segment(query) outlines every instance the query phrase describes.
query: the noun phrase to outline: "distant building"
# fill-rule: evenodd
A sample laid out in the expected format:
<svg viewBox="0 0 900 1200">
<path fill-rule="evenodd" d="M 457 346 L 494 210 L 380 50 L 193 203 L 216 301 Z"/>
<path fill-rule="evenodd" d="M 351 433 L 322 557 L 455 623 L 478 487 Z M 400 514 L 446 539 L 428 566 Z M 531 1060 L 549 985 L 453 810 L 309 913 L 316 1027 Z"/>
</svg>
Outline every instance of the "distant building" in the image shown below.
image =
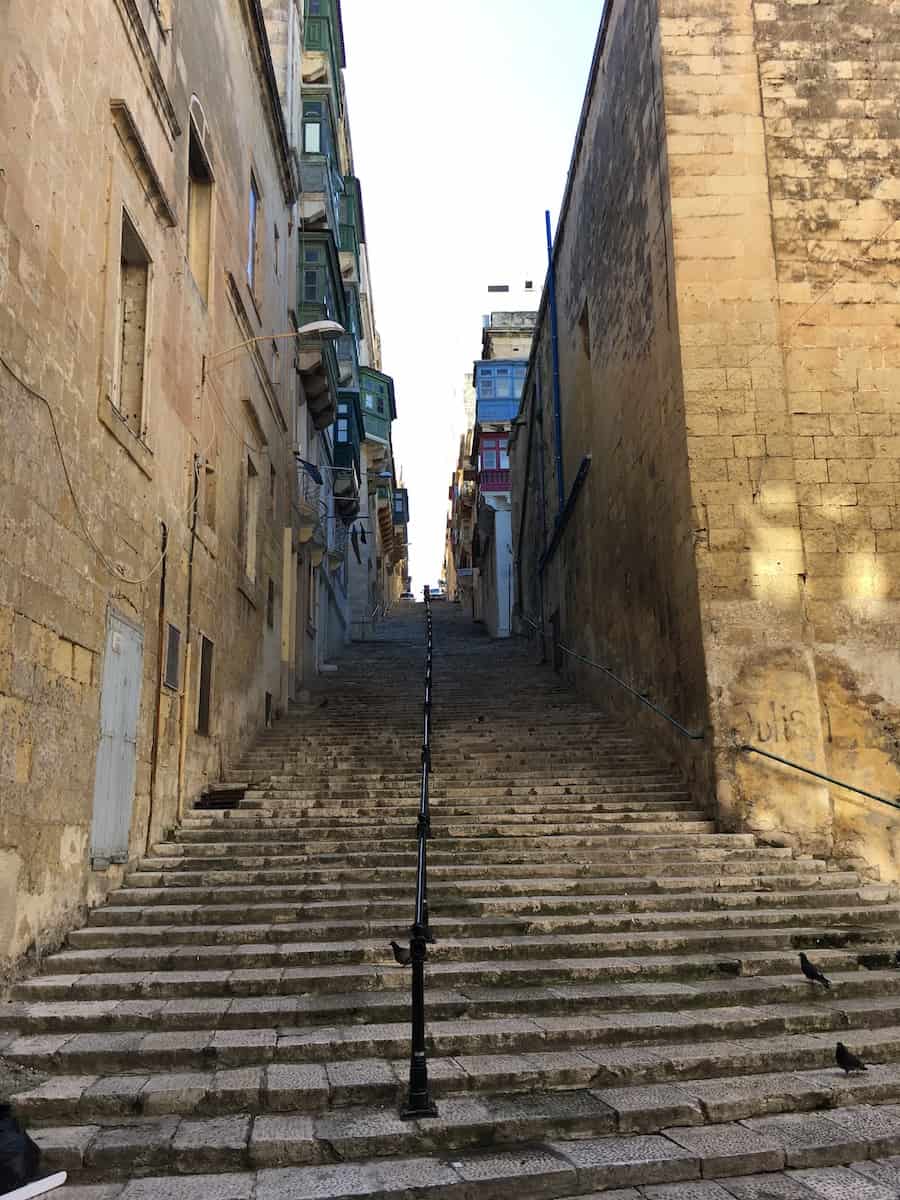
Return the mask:
<svg viewBox="0 0 900 1200">
<path fill-rule="evenodd" d="M 459 601 L 479 621 L 484 621 L 493 637 L 507 637 L 511 631 L 512 585 L 512 544 L 510 524 L 510 485 L 508 443 L 511 426 L 518 413 L 536 316 L 536 304 L 539 294 L 535 279 L 529 278 L 520 286 L 490 283 L 486 290 L 486 303 L 505 306 L 482 316 L 482 356 L 464 378 L 463 395 L 466 430 L 461 439 L 457 464 L 450 482 L 444 561 L 448 598 Z"/>
<path fill-rule="evenodd" d="M 476 472 L 476 521 L 472 553 L 475 576 L 473 581 L 474 617 L 483 620 L 493 637 L 508 637 L 512 630 L 513 574 L 509 453 L 509 434 L 519 409 L 537 312 L 525 311 L 492 312 L 485 320 L 482 341 L 482 359 L 474 364 L 473 377 L 476 396 L 476 410 L 471 453 Z"/>
</svg>

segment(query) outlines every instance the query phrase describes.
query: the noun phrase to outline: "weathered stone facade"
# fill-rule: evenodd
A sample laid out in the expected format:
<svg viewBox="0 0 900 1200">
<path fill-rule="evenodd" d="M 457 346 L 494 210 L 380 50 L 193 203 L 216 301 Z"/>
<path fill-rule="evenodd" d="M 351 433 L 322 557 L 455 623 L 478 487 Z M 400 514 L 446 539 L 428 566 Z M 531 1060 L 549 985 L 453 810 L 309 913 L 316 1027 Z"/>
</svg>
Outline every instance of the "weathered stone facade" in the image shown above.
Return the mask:
<svg viewBox="0 0 900 1200">
<path fill-rule="evenodd" d="M 15 0 L 5 7 L 0 76 L 3 139 L 0 207 L 0 475 L 0 972 L 28 949 L 54 943 L 79 912 L 117 883 L 124 867 L 91 860 L 91 831 L 102 687 L 113 614 L 134 631 L 141 661 L 133 810 L 123 860 L 139 856 L 208 780 L 216 780 L 286 697 L 281 632 L 297 596 L 282 586 L 285 536 L 290 554 L 297 388 L 291 341 L 271 341 L 270 334 L 291 329 L 297 272 L 293 233 L 296 181 L 286 121 L 258 0 L 223 5 L 175 5 L 139 0 L 48 6 L 37 21 L 34 6 Z"/>
<path fill-rule="evenodd" d="M 609 666 L 705 740 L 693 744 L 657 717 L 642 718 L 679 756 L 703 792 L 713 779 L 721 822 L 811 849 L 865 857 L 896 878 L 900 854 L 889 809 L 737 749 L 747 742 L 891 799 L 900 792 L 900 336 L 897 260 L 900 252 L 900 22 L 896 6 L 883 0 L 757 3 L 729 0 L 714 7 L 696 0 L 628 5 L 611 0 L 600 39 L 556 247 L 564 475 L 567 490 L 583 456 L 592 454 L 590 470 L 554 553 L 541 574 L 537 563 L 556 516 L 552 376 L 546 298 L 513 456 L 520 609 L 581 654 Z M 573 664 L 583 685 L 632 710 L 637 703 L 595 671 Z"/>
</svg>

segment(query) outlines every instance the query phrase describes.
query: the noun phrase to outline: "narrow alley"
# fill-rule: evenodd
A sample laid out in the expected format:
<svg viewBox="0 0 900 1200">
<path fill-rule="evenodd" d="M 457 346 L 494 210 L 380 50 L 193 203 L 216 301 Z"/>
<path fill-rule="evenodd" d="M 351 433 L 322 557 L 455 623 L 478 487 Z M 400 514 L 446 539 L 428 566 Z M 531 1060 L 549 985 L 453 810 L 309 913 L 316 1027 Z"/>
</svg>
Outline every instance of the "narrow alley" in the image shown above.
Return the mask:
<svg viewBox="0 0 900 1200">
<path fill-rule="evenodd" d="M 429 862 L 432 914 L 426 997 L 432 1087 L 438 1119 L 399 1120 L 409 1057 L 409 971 L 393 962 L 389 941 L 406 939 L 414 901 L 424 605 L 410 605 L 384 623 L 378 640 L 353 647 L 313 715 L 295 710 L 260 738 L 232 779 L 247 789 L 230 811 L 194 810 L 129 873 L 122 887 L 0 1009 L 6 1062 L 37 1073 L 14 1101 L 45 1151 L 46 1166 L 66 1169 L 78 1200 L 390 1196 L 555 1197 L 618 1187 L 717 1178 L 737 1197 L 795 1195 L 782 1169 L 852 1164 L 900 1149 L 900 1069 L 890 1065 L 846 1078 L 834 1065 L 836 1039 L 873 1061 L 900 1054 L 900 973 L 893 967 L 900 926 L 896 887 L 867 882 L 853 869 L 716 830 L 642 729 L 629 729 L 587 706 L 522 641 L 492 642 L 455 607 L 436 602 L 432 816 Z M 797 965 L 804 949 L 832 980 L 828 992 L 804 979 Z M 878 1180 L 888 1168 L 866 1161 L 846 1178 Z"/>
<path fill-rule="evenodd" d="M 900 0 L 158 0 L 0 1 L 0 1200 L 628 1200 L 900 1200 Z"/>
</svg>

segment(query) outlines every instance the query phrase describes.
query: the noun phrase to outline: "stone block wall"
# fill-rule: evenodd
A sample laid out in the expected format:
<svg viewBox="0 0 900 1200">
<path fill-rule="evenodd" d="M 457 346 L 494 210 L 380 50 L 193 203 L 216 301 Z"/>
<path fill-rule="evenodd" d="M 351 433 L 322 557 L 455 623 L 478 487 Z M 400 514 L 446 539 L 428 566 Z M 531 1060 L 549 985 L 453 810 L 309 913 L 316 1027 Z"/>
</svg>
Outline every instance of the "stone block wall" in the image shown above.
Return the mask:
<svg viewBox="0 0 900 1200">
<path fill-rule="evenodd" d="M 121 880 L 125 865 L 91 869 L 90 843 L 101 684 L 109 613 L 121 614 L 144 636 L 134 799 L 127 857 L 133 862 L 177 816 L 179 734 L 184 678 L 193 463 L 199 454 L 216 473 L 204 474 L 193 562 L 192 658 L 183 802 L 234 762 L 263 724 L 265 691 L 280 695 L 279 630 L 266 624 L 266 588 L 271 577 L 280 599 L 283 531 L 290 522 L 292 403 L 290 354 L 211 358 L 249 336 L 287 328 L 296 257 L 291 251 L 274 271 L 274 228 L 289 247 L 289 165 L 279 146 L 249 5 L 174 6 L 174 25 L 165 29 L 151 0 L 53 6 L 36 22 L 33 4 L 5 4 L 1 71 L 3 168 L 0 174 L 0 352 L 16 376 L 0 366 L 0 707 L 0 980 L 23 953 L 57 943 L 83 910 Z M 130 429 L 112 403 L 123 213 L 137 230 L 150 262 L 144 423 Z M 195 284 L 186 255 L 188 135 L 191 113 L 198 114 L 213 177 L 213 247 L 208 300 Z M 262 486 L 255 583 L 247 582 L 241 543 L 242 479 L 248 447 L 257 456 Z M 163 629 L 171 621 L 182 633 L 178 689 L 159 684 L 162 526 L 169 532 Z M 215 642 L 211 736 L 196 733 L 199 633 Z M 246 284 L 247 196 L 251 165 L 261 191 L 260 272 L 255 295 Z M 71 483 L 68 487 L 50 419 L 51 411 Z"/>
<path fill-rule="evenodd" d="M 889 877 L 900 875 L 900 842 L 892 810 L 739 749 L 749 743 L 887 798 L 900 796 L 900 319 L 900 20 L 893 0 L 660 1 L 633 5 L 610 0 L 576 148 L 556 251 L 565 475 L 570 484 L 581 454 L 593 454 L 589 475 L 552 563 L 540 578 L 535 566 L 556 514 L 547 296 L 512 458 L 519 593 L 522 611 L 539 605 L 581 653 L 604 661 L 686 723 L 707 726 L 701 748 L 671 746 L 707 790 L 721 823 L 813 852 L 863 857 Z M 547 496 L 543 528 L 533 496 Z"/>
<path fill-rule="evenodd" d="M 583 457 L 592 454 L 592 465 L 558 546 L 542 573 L 538 565 L 559 511 L 556 472 L 550 318 L 544 294 L 521 414 L 512 447 L 514 550 L 520 612 L 579 653 L 610 668 L 692 730 L 705 728 L 707 699 L 693 548 L 690 486 L 673 273 L 671 201 L 658 26 L 653 5 L 609 3 L 575 149 L 566 204 L 560 218 L 555 249 L 558 315 L 564 490 L 567 497 Z M 584 690 L 645 730 L 683 765 L 705 800 L 709 800 L 705 754 L 596 671 L 564 658 L 565 669 Z"/>
<path fill-rule="evenodd" d="M 815 851 L 865 855 L 893 877 L 900 868 L 890 811 L 735 748 L 745 741 L 890 798 L 900 793 L 900 625 L 900 565 L 895 546 L 900 452 L 896 363 L 900 196 L 896 182 L 900 153 L 900 23 L 892 6 L 878 0 L 762 3 L 730 0 L 712 12 L 704 3 L 662 0 L 661 13 L 665 100 L 672 178 L 675 274 L 697 544 L 697 568 L 715 740 L 719 807 L 722 820 Z"/>
</svg>

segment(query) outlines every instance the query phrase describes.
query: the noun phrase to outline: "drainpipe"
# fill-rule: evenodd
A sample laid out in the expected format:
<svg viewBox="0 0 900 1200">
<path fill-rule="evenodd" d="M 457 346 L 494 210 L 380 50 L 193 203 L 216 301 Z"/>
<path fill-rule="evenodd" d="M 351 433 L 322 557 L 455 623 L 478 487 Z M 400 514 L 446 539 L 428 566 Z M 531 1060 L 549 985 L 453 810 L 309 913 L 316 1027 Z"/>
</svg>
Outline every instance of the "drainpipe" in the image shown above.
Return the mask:
<svg viewBox="0 0 900 1200">
<path fill-rule="evenodd" d="M 542 390 L 540 386 L 540 374 L 536 378 L 536 403 L 538 407 L 537 421 L 540 427 L 538 431 L 538 471 L 541 517 L 541 553 L 543 554 L 547 544 L 547 516 L 545 482 L 545 458 L 544 447 Z M 546 660 L 545 608 L 544 589 L 544 573 L 538 569 L 540 616 L 541 664 Z"/>
<path fill-rule="evenodd" d="M 149 802 L 145 848 L 145 855 L 149 855 L 155 800 L 159 751 L 161 700 L 165 653 L 164 649 L 168 530 L 165 522 L 161 522 L 161 568 L 158 610 L 158 669 L 157 673 L 153 729 L 150 764 L 150 779 Z"/>
<path fill-rule="evenodd" d="M 555 287 L 555 275 L 550 213 L 548 209 L 545 213 L 546 236 L 548 256 L 548 297 L 551 325 L 551 339 L 553 374 L 553 390 L 555 441 L 555 455 L 558 501 L 558 514 L 562 513 L 565 502 L 562 450 L 562 429 L 560 395 L 560 383 L 557 310 Z"/>
<path fill-rule="evenodd" d="M 198 510 L 199 476 L 199 457 L 195 454 L 193 460 L 193 489 L 191 531 L 189 549 L 185 649 L 185 658 L 180 719 L 177 796 L 177 816 L 179 824 L 183 816 L 184 800 L 184 780 L 188 718 L 190 707 L 191 662 L 192 654 L 192 615 L 193 569 L 195 551 Z"/>
</svg>

